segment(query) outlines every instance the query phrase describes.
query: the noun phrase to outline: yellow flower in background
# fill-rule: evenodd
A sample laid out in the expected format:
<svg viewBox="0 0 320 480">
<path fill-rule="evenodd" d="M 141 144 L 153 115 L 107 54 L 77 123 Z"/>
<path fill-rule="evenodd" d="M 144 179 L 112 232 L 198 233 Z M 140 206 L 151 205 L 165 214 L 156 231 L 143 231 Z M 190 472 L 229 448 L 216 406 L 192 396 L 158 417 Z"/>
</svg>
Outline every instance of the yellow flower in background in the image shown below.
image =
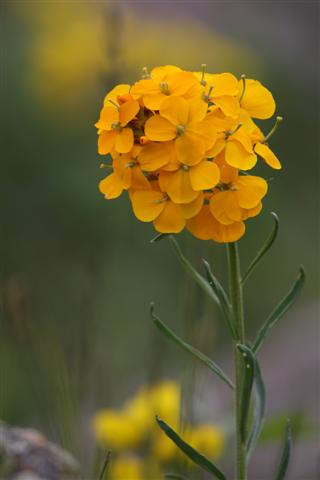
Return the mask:
<svg viewBox="0 0 320 480">
<path fill-rule="evenodd" d="M 187 438 L 188 441 L 193 447 L 204 455 L 210 458 L 215 459 L 220 457 L 223 451 L 225 444 L 225 435 L 223 431 L 219 428 L 209 423 L 205 423 L 192 427 L 189 432 Z"/>
<path fill-rule="evenodd" d="M 122 455 L 114 460 L 111 460 L 111 464 L 108 477 L 112 480 L 145 480 L 144 471 L 144 465 L 142 460 L 138 457 L 134 455 Z"/>
<path fill-rule="evenodd" d="M 164 234 L 179 233 L 185 228 L 198 238 L 224 243 L 233 242 L 241 238 L 245 231 L 245 221 L 259 214 L 262 208 L 262 201 L 268 190 L 267 182 L 263 178 L 247 174 L 256 164 L 260 156 L 267 165 L 275 169 L 281 168 L 281 164 L 268 145 L 268 141 L 278 125 L 280 116 L 271 130 L 266 136 L 253 120 L 269 118 L 275 112 L 275 104 L 272 94 L 258 80 L 246 79 L 243 75 L 240 80 L 230 73 L 214 73 L 185 71 L 171 64 L 152 69 L 150 75 L 145 68 L 143 78 L 132 85 L 122 84 L 116 86 L 105 96 L 103 108 L 96 126 L 98 130 L 98 152 L 103 155 L 110 154 L 112 172 L 100 182 L 99 189 L 107 199 L 117 198 L 123 191 L 128 191 L 134 215 L 143 222 L 152 222 L 157 231 Z"/>
</svg>

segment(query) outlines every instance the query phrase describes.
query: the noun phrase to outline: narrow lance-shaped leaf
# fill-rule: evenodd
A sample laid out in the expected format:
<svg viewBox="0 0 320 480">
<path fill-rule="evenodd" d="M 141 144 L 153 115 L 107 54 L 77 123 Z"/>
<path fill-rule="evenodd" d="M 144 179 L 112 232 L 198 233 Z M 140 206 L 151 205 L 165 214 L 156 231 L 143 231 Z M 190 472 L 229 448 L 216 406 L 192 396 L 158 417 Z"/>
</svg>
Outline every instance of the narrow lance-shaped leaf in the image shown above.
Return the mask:
<svg viewBox="0 0 320 480">
<path fill-rule="evenodd" d="M 257 336 L 252 349 L 255 354 L 257 353 L 270 329 L 275 325 L 286 312 L 294 302 L 298 294 L 302 288 L 304 284 L 305 280 L 305 273 L 303 268 L 301 265 L 299 272 L 299 274 L 292 287 L 287 294 L 283 299 L 272 312 L 258 332 Z"/>
<path fill-rule="evenodd" d="M 185 269 L 195 281 L 205 292 L 213 301 L 219 305 L 219 301 L 218 298 L 207 281 L 192 265 L 189 261 L 183 254 L 177 241 L 172 235 L 167 235 L 170 241 L 179 260 Z"/>
<path fill-rule="evenodd" d="M 218 480 L 226 480 L 226 478 L 219 468 L 214 465 L 210 460 L 195 449 L 190 445 L 183 440 L 171 427 L 158 417 L 156 417 L 157 422 L 159 426 L 163 431 L 175 444 L 189 459 L 202 468 L 215 476 Z"/>
<path fill-rule="evenodd" d="M 254 407 L 253 422 L 251 431 L 248 439 L 247 446 L 248 456 L 250 456 L 255 445 L 259 437 L 263 424 L 265 415 L 266 397 L 265 387 L 262 376 L 259 364 L 255 357 L 254 380 L 255 393 L 254 398 Z"/>
<path fill-rule="evenodd" d="M 243 370 L 242 381 L 240 399 L 240 430 L 242 441 L 244 442 L 246 441 L 248 416 L 250 407 L 250 402 L 254 378 L 255 370 L 255 358 L 250 348 L 246 345 L 238 344 L 237 347 L 242 355 L 243 359 Z"/>
<path fill-rule="evenodd" d="M 231 334 L 234 339 L 238 338 L 237 332 L 232 319 L 232 308 L 229 301 L 228 297 L 219 281 L 212 272 L 210 265 L 204 258 L 203 261 L 205 268 L 208 282 L 214 291 L 219 300 L 219 303 L 229 328 L 231 332 Z"/>
<path fill-rule="evenodd" d="M 184 341 L 179 337 L 157 317 L 154 313 L 154 305 L 155 304 L 151 303 L 150 308 L 150 313 L 152 317 L 155 324 L 160 331 L 162 333 L 169 339 L 184 350 L 190 353 L 205 365 L 223 380 L 233 390 L 234 386 L 232 382 L 219 366 L 208 357 L 200 351 Z"/>
<path fill-rule="evenodd" d="M 273 228 L 270 234 L 265 241 L 263 245 L 249 265 L 242 279 L 242 284 L 244 284 L 256 267 L 260 261 L 272 246 L 277 236 L 279 227 L 279 221 L 278 217 L 275 212 L 270 212 L 274 220 L 274 223 Z"/>
<path fill-rule="evenodd" d="M 288 422 L 286 427 L 284 443 L 282 452 L 279 465 L 276 473 L 275 480 L 284 480 L 287 471 L 290 458 L 291 451 L 292 439 L 291 428 L 289 422 Z"/>
</svg>

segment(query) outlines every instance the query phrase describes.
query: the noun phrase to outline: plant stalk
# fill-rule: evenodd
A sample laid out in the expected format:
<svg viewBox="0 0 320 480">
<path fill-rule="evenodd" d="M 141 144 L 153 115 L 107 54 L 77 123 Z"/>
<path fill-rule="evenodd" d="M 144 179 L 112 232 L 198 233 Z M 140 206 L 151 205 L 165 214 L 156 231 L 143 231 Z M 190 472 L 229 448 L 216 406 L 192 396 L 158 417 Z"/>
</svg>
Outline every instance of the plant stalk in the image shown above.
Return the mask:
<svg viewBox="0 0 320 480">
<path fill-rule="evenodd" d="M 243 305 L 243 295 L 241 279 L 240 262 L 238 247 L 237 242 L 227 244 L 228 267 L 229 283 L 229 291 L 233 317 L 234 326 L 237 333 L 237 340 L 233 342 L 233 349 L 235 369 L 235 419 L 236 441 L 236 480 L 247 480 L 247 469 L 246 446 L 241 437 L 240 426 L 240 417 L 241 407 L 240 403 L 241 387 L 243 374 L 242 369 L 243 363 L 241 354 L 237 348 L 237 343 L 245 344 L 245 331 Z"/>
</svg>

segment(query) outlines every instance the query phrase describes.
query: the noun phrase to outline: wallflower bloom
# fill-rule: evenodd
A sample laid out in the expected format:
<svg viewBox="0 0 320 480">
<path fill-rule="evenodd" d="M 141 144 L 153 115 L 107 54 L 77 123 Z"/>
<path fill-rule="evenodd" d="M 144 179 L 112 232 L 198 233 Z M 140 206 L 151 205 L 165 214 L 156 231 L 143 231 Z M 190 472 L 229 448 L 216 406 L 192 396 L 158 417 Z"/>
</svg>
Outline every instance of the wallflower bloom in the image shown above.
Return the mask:
<svg viewBox="0 0 320 480">
<path fill-rule="evenodd" d="M 136 100 L 130 99 L 128 101 L 123 103 L 119 106 L 110 103 L 105 105 L 101 111 L 99 120 L 95 125 L 99 130 L 98 150 L 100 154 L 104 154 L 111 153 L 114 148 L 117 153 L 128 153 L 133 148 L 134 142 L 134 135 L 132 129 L 126 126 L 137 114 L 139 110 L 139 104 Z"/>
<path fill-rule="evenodd" d="M 221 242 L 232 242 L 238 240 L 245 232 L 245 221 L 259 214 L 262 208 L 262 201 L 267 192 L 267 183 L 262 178 L 247 173 L 255 167 L 259 157 L 272 168 L 280 169 L 281 165 L 268 143 L 281 117 L 277 117 L 276 124 L 268 134 L 264 134 L 253 119 L 263 120 L 271 117 L 275 110 L 275 102 L 270 91 L 257 80 L 242 78 L 238 79 L 230 73 L 189 72 L 171 65 L 154 68 L 149 74 L 145 68 L 143 78 L 132 85 L 124 84 L 117 85 L 105 96 L 103 108 L 96 126 L 98 130 L 98 148 L 100 155 L 111 155 L 111 173 L 99 183 L 100 192 L 108 199 L 116 198 L 127 190 L 135 217 L 144 222 L 153 222 L 154 228 L 161 233 L 179 233 L 185 228 L 200 239 Z"/>
</svg>

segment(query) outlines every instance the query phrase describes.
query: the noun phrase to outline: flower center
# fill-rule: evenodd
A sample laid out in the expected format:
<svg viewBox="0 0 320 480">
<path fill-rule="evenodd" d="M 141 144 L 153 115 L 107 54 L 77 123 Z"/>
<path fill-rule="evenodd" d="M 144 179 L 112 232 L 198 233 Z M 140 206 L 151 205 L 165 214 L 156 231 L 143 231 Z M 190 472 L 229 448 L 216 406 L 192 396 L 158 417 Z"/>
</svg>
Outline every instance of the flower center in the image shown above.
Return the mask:
<svg viewBox="0 0 320 480">
<path fill-rule="evenodd" d="M 111 128 L 114 130 L 120 131 L 122 130 L 121 123 L 119 122 L 114 122 L 111 124 Z"/>
<path fill-rule="evenodd" d="M 186 129 L 186 126 L 184 125 L 178 125 L 176 129 L 177 135 L 180 136 L 184 134 Z"/>
<path fill-rule="evenodd" d="M 169 86 L 167 82 L 160 82 L 160 88 L 162 93 L 166 95 L 170 95 L 169 88 Z"/>
<path fill-rule="evenodd" d="M 182 170 L 187 172 L 188 170 L 189 172 L 190 167 L 187 165 L 183 164 L 182 166 L 181 164 L 181 168 Z"/>
</svg>

